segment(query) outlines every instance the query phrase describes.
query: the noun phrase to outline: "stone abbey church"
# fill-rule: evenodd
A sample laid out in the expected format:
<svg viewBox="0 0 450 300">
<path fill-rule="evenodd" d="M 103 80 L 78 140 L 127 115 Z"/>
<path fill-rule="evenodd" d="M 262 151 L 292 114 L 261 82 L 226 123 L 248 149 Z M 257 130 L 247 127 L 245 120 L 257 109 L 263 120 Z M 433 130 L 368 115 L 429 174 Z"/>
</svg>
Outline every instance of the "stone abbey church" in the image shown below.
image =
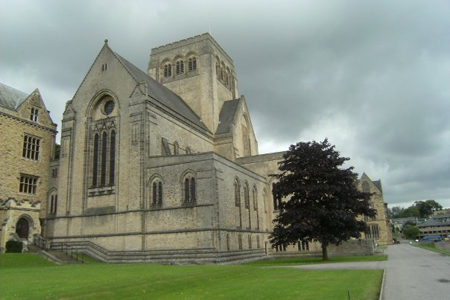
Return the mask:
<svg viewBox="0 0 450 300">
<path fill-rule="evenodd" d="M 276 170 L 283 153 L 258 154 L 258 145 L 245 98 L 240 96 L 233 61 L 208 33 L 152 49 L 146 73 L 112 50 L 106 41 L 72 99 L 66 105 L 60 130 L 61 144 L 59 159 L 54 159 L 56 126 L 52 121 L 38 90 L 29 95 L 0 83 L 0 125 L 2 140 L 0 147 L 1 162 L 0 181 L 0 248 L 14 234 L 31 242 L 34 236 L 41 236 L 54 248 L 68 245 L 108 262 L 141 262 L 182 261 L 220 262 L 264 256 L 276 252 L 320 252 L 320 245 L 304 243 L 282 249 L 273 249 L 268 241 L 279 200 L 272 196 L 272 175 Z M 375 192 L 372 200 L 379 213 L 376 220 L 368 220 L 371 230 L 367 237 L 385 245 L 391 240 L 380 183 L 372 181 L 364 174 L 358 185 L 364 190 Z"/>
</svg>

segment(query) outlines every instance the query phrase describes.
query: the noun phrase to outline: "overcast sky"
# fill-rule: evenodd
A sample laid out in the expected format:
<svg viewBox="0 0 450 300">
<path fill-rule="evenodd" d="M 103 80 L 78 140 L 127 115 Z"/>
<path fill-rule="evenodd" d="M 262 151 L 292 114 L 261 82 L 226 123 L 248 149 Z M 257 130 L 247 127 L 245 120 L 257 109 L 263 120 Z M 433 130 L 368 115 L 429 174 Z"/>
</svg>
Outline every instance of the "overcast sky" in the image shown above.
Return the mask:
<svg viewBox="0 0 450 300">
<path fill-rule="evenodd" d="M 289 145 L 302 141 L 328 139 L 342 155 L 352 158 L 349 162 L 361 176 L 364 171 L 373 180 L 382 179 L 385 200 L 391 207 L 397 205 L 406 206 L 417 200 L 435 199 L 445 207 L 450 207 L 450 1 L 397 0 L 375 1 L 338 0 L 280 1 L 213 1 L 209 0 L 187 1 L 114 1 L 110 0 L 72 1 L 0 0 L 0 82 L 28 93 L 38 87 L 54 121 L 60 125 L 65 102 L 71 99 L 107 38 L 112 49 L 146 72 L 151 48 L 210 31 L 212 35 L 234 61 L 240 93 L 246 97 L 261 153 L 287 150 Z"/>
</svg>

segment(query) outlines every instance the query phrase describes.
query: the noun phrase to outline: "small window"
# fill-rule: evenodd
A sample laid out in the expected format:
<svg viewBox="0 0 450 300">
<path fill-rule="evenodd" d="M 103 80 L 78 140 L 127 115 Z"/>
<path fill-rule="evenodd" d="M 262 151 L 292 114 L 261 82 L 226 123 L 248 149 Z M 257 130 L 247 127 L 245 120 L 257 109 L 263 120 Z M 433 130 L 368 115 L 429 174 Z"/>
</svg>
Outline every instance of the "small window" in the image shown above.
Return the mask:
<svg viewBox="0 0 450 300">
<path fill-rule="evenodd" d="M 242 244 L 242 235 L 240 234 L 238 234 L 238 244 L 239 250 L 242 250 L 243 249 Z"/>
<path fill-rule="evenodd" d="M 39 113 L 39 109 L 35 108 L 32 107 L 31 109 L 30 120 L 34 122 L 38 122 Z"/>
<path fill-rule="evenodd" d="M 303 240 L 298 242 L 298 251 L 309 251 L 309 243 L 310 242 L 306 241 Z"/>
<path fill-rule="evenodd" d="M 164 77 L 167 78 L 171 77 L 172 75 L 172 67 L 170 63 L 168 63 L 164 65 Z"/>
<path fill-rule="evenodd" d="M 38 178 L 33 176 L 27 175 L 21 175 L 20 179 L 20 183 L 19 192 L 29 194 L 31 194 L 35 195 L 37 190 L 37 182 Z"/>
<path fill-rule="evenodd" d="M 184 73 L 184 62 L 181 60 L 180 60 L 176 62 L 176 74 L 179 75 Z"/>
<path fill-rule="evenodd" d="M 279 210 L 281 205 L 281 197 L 278 193 L 277 195 L 274 190 L 275 184 L 272 185 L 272 190 L 273 202 L 274 210 Z"/>
<path fill-rule="evenodd" d="M 286 251 L 286 246 L 284 245 L 279 245 L 275 247 L 276 251 L 278 252 L 282 251 Z"/>
<path fill-rule="evenodd" d="M 179 146 L 178 142 L 174 142 L 173 146 L 174 150 L 174 155 L 178 155 L 179 153 Z"/>
<path fill-rule="evenodd" d="M 186 154 L 191 154 L 191 150 L 189 146 L 187 146 L 185 150 L 186 152 Z"/>
<path fill-rule="evenodd" d="M 103 63 L 105 64 L 102 64 L 102 70 L 103 72 L 107 70 L 107 63 Z"/>
<path fill-rule="evenodd" d="M 104 112 L 106 115 L 110 115 L 113 111 L 115 106 L 115 104 L 113 100 L 109 100 L 105 103 L 104 108 Z"/>
<path fill-rule="evenodd" d="M 50 201 L 49 214 L 56 214 L 57 212 L 58 198 L 57 194 L 52 194 L 51 197 Z"/>
<path fill-rule="evenodd" d="M 152 206 L 155 207 L 160 207 L 162 206 L 163 190 L 162 182 L 159 180 L 155 180 L 152 185 Z"/>
<path fill-rule="evenodd" d="M 255 186 L 252 191 L 252 195 L 254 210 L 256 211 L 258 210 L 257 195 L 257 191 Z"/>
<path fill-rule="evenodd" d="M 248 248 L 251 249 L 252 249 L 252 242 L 251 235 L 248 235 Z"/>
<path fill-rule="evenodd" d="M 236 180 L 235 179 L 234 186 L 234 194 L 235 202 L 235 206 L 240 206 L 240 185 L 238 181 Z"/>
<path fill-rule="evenodd" d="M 53 178 L 57 178 L 58 176 L 58 169 L 52 169 L 52 176 Z"/>
<path fill-rule="evenodd" d="M 245 208 L 248 209 L 249 209 L 250 205 L 249 188 L 247 182 L 245 182 L 244 187 L 244 196 Z"/>
<path fill-rule="evenodd" d="M 190 174 L 191 175 L 186 176 L 184 180 L 184 203 L 187 204 L 195 204 L 196 202 L 196 181 L 194 177 Z"/>
<path fill-rule="evenodd" d="M 189 58 L 188 64 L 188 68 L 189 72 L 195 71 L 197 68 L 196 57 L 193 57 Z"/>
<path fill-rule="evenodd" d="M 23 157 L 26 158 L 34 160 L 38 160 L 39 159 L 40 147 L 40 139 L 36 137 L 30 136 L 25 134 L 24 136 L 23 151 Z"/>
</svg>

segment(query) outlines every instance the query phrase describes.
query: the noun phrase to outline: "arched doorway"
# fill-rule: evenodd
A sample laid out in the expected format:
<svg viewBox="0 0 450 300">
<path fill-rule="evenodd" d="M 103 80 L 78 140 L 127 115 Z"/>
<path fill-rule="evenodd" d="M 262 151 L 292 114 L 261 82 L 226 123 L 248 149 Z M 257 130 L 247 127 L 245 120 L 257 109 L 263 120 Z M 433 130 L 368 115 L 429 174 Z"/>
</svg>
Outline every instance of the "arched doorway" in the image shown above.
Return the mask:
<svg viewBox="0 0 450 300">
<path fill-rule="evenodd" d="M 18 234 L 20 238 L 24 239 L 28 239 L 29 233 L 29 223 L 27 219 L 25 218 L 20 218 L 16 225 L 16 233 Z"/>
</svg>

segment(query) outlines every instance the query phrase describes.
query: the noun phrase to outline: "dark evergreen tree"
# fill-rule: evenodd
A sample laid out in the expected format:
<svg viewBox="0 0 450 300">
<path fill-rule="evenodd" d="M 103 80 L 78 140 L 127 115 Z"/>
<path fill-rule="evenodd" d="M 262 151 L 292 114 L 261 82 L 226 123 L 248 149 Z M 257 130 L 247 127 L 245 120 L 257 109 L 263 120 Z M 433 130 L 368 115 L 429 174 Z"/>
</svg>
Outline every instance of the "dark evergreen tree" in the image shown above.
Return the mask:
<svg viewBox="0 0 450 300">
<path fill-rule="evenodd" d="M 283 197 L 286 201 L 281 202 L 279 215 L 274 219 L 275 227 L 270 239 L 273 246 L 284 246 L 302 241 L 318 241 L 322 244 L 323 260 L 328 260 L 327 246 L 331 244 L 338 245 L 352 237 L 358 238 L 368 227 L 360 216 L 376 217 L 376 209 L 370 208 L 369 202 L 370 194 L 358 191 L 356 186 L 357 174 L 352 171 L 354 167 L 342 168 L 342 166 L 349 158 L 342 157 L 326 139 L 322 142 L 302 142 L 290 146 L 289 150 L 283 155 L 283 159 L 279 164 L 279 174 L 272 175 L 278 180 L 274 186 L 274 193 L 279 197 Z"/>
</svg>

